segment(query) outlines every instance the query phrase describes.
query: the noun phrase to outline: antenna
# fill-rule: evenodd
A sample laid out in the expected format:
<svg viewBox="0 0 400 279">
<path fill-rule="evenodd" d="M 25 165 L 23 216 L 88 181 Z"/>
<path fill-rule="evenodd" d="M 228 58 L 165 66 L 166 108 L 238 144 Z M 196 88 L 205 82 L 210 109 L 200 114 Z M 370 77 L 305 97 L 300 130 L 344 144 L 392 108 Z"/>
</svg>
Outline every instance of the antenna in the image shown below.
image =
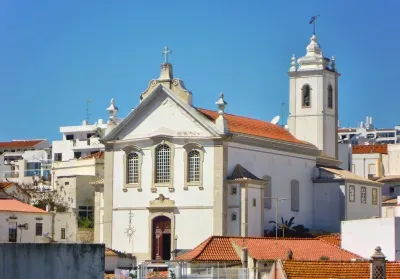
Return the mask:
<svg viewBox="0 0 400 279">
<path fill-rule="evenodd" d="M 281 115 L 282 117 L 280 118 L 281 122 L 281 126 L 283 126 L 283 114 L 284 107 L 286 103 L 284 102 L 282 102 L 281 105 Z"/>
<path fill-rule="evenodd" d="M 87 100 L 86 109 L 86 121 L 89 123 L 90 118 L 91 114 L 89 112 L 89 103 L 90 103 L 93 101 L 89 99 Z"/>
<path fill-rule="evenodd" d="M 281 116 L 277 115 L 271 120 L 271 123 L 275 125 L 279 123 L 280 117 Z"/>
</svg>

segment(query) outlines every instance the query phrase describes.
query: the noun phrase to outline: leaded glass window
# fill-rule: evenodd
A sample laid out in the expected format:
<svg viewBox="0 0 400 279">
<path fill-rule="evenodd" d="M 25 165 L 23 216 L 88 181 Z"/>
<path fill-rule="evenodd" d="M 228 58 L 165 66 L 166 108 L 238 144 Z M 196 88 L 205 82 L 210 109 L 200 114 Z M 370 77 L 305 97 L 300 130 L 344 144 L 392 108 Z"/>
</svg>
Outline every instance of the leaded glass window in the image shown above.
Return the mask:
<svg viewBox="0 0 400 279">
<path fill-rule="evenodd" d="M 133 183 L 138 183 L 139 179 L 139 157 L 137 153 L 130 153 L 127 157 L 127 182 L 128 184 Z"/>
<path fill-rule="evenodd" d="M 200 182 L 200 155 L 199 151 L 195 150 L 193 150 L 188 153 L 188 182 Z"/>
<path fill-rule="evenodd" d="M 170 159 L 171 153 L 170 148 L 168 145 L 164 144 L 159 146 L 156 149 L 156 155 L 155 172 L 156 170 L 155 177 L 155 183 L 169 183 L 170 181 Z"/>
</svg>

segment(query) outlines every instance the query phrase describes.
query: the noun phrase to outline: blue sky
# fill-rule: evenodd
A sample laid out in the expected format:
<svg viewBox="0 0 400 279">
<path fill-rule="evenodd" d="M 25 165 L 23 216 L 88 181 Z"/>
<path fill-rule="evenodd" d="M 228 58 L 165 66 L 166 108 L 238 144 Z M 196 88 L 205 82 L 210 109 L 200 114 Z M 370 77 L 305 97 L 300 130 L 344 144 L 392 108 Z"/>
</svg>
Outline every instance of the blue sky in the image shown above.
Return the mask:
<svg viewBox="0 0 400 279">
<path fill-rule="evenodd" d="M 400 124 L 397 114 L 400 96 L 398 86 L 400 38 L 399 1 L 346 0 L 334 1 L 227 1 L 223 0 L 121 1 L 82 0 L 56 1 L 28 1 L 2 0 L 0 4 L 0 85 L 2 120 L 0 140 L 37 138 L 60 139 L 59 126 L 79 124 L 85 118 L 87 98 L 94 101 L 90 104 L 91 121 L 107 117 L 106 111 L 110 98 L 114 97 L 120 109 L 119 116 L 126 116 L 130 110 L 138 105 L 140 93 L 146 89 L 150 80 L 158 77 L 162 56 L 160 52 L 166 44 L 173 50 L 171 61 L 174 66 L 174 76 L 183 79 L 187 88 L 193 92 L 195 106 L 212 109 L 220 91 L 225 93 L 229 113 L 243 115 L 269 121 L 281 111 L 281 102 L 288 102 L 288 71 L 292 54 L 303 56 L 313 29 L 307 22 L 312 15 L 321 14 L 317 24 L 317 36 L 325 56 L 335 55 L 338 69 L 341 73 L 339 88 L 340 121 L 344 126 L 355 125 L 367 116 L 373 116 L 375 125 L 382 127 Z M 284 115 L 289 112 L 286 104 Z"/>
</svg>

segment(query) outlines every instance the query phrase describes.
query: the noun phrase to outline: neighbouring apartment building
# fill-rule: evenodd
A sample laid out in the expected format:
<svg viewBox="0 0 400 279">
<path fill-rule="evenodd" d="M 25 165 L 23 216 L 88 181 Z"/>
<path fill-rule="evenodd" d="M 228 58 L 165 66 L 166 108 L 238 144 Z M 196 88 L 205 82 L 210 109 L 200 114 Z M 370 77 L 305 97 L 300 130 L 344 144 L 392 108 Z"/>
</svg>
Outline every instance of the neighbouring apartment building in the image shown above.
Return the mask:
<svg viewBox="0 0 400 279">
<path fill-rule="evenodd" d="M 400 126 L 396 126 L 392 128 L 375 128 L 372 121 L 372 117 L 366 117 L 366 121 L 364 124 L 362 121 L 358 127 L 353 127 L 345 128 L 347 127 L 342 127 L 338 129 L 338 138 L 339 142 L 343 143 L 362 144 L 395 144 L 400 143 Z"/>
<path fill-rule="evenodd" d="M 100 119 L 95 123 L 90 125 L 85 119 L 81 126 L 68 126 L 60 127 L 60 131 L 62 134 L 62 140 L 54 141 L 52 143 L 53 160 L 56 162 L 69 161 L 69 160 L 82 158 L 99 151 L 104 150 L 104 145 L 100 143 L 99 138 L 104 135 L 107 124 L 102 121 L 104 120 Z"/>
<path fill-rule="evenodd" d="M 41 184 L 48 184 L 51 179 L 51 146 L 47 140 L 13 140 L 9 142 L 0 142 L 0 181 L 13 182 L 19 184 L 31 184 L 38 186 Z"/>
</svg>

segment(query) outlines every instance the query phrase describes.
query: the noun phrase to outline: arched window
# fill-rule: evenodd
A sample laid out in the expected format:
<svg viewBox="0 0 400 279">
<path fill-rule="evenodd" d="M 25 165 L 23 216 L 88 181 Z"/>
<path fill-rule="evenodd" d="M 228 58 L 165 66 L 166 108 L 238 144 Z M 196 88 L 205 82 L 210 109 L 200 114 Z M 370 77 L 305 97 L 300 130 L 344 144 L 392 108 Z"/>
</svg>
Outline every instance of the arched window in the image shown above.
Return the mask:
<svg viewBox="0 0 400 279">
<path fill-rule="evenodd" d="M 329 85 L 328 88 L 328 108 L 333 108 L 333 89 L 331 85 Z"/>
<path fill-rule="evenodd" d="M 193 150 L 188 153 L 188 182 L 200 182 L 200 155 L 199 151 L 195 150 Z"/>
<path fill-rule="evenodd" d="M 130 153 L 127 157 L 127 183 L 130 184 L 138 183 L 139 181 L 139 157 L 137 153 Z"/>
<path fill-rule="evenodd" d="M 305 107 L 310 107 L 311 105 L 311 101 L 310 86 L 306 84 L 302 88 L 302 106 Z"/>
<path fill-rule="evenodd" d="M 170 154 L 171 156 L 170 148 L 168 145 L 164 144 L 157 146 L 156 151 L 155 173 L 155 183 L 169 183 L 170 181 Z"/>
</svg>

